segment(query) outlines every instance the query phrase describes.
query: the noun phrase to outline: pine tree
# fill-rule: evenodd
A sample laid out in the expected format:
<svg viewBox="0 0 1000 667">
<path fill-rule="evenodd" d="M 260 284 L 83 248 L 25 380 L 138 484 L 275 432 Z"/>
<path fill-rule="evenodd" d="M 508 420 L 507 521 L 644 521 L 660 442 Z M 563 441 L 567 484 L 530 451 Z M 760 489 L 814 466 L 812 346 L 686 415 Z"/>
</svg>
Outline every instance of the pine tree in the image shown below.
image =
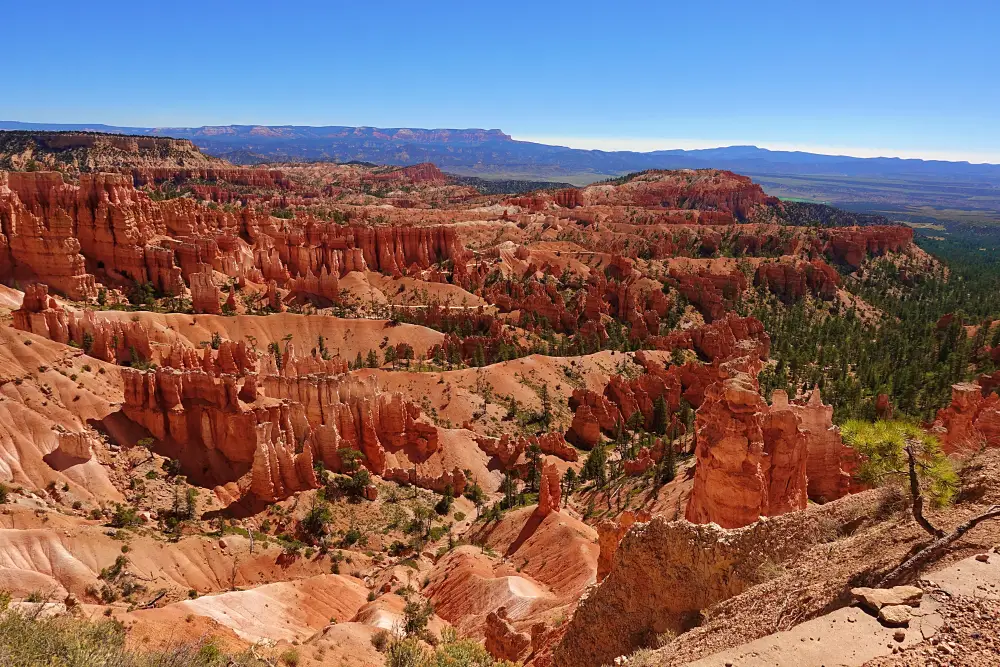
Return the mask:
<svg viewBox="0 0 1000 667">
<path fill-rule="evenodd" d="M 552 407 L 547 386 L 543 384 L 539 393 L 542 405 L 542 421 L 546 428 L 550 426 L 553 419 Z"/>
<path fill-rule="evenodd" d="M 654 402 L 653 411 L 653 416 L 652 431 L 658 435 L 662 436 L 666 436 L 669 418 L 669 410 L 664 398 L 661 394 Z"/>
<path fill-rule="evenodd" d="M 662 474 L 661 478 L 663 482 L 668 482 L 673 481 L 676 477 L 677 470 L 676 459 L 676 452 L 673 443 L 664 441 L 663 445 L 664 447 L 662 469 Z"/>
<path fill-rule="evenodd" d="M 527 480 L 528 488 L 533 492 L 538 490 L 540 481 L 541 473 L 542 451 L 538 444 L 533 443 L 528 446 L 526 453 L 526 457 L 528 466 L 527 473 Z"/>
<path fill-rule="evenodd" d="M 568 506 L 568 501 L 570 497 L 575 490 L 577 482 L 577 474 L 574 468 L 568 468 L 562 479 L 564 502 L 564 506 Z"/>
<path fill-rule="evenodd" d="M 607 453 L 605 449 L 602 445 L 598 444 L 592 449 L 587 458 L 581 471 L 581 478 L 595 481 L 598 487 L 603 487 L 607 480 Z"/>
</svg>

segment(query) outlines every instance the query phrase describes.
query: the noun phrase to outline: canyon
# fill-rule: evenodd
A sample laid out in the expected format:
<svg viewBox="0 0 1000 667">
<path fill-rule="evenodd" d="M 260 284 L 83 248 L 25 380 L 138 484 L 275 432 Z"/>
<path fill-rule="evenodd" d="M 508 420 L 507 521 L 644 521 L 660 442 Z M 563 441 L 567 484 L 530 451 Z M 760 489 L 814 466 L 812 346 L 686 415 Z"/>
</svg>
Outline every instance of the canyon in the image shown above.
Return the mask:
<svg viewBox="0 0 1000 667">
<path fill-rule="evenodd" d="M 297 652 L 299 664 L 385 665 L 385 646 L 409 642 L 431 652 L 447 637 L 482 645 L 489 658 L 542 667 L 616 664 L 649 650 L 666 666 L 706 657 L 774 633 L 765 609 L 733 601 L 785 599 L 797 623 L 847 605 L 846 592 L 859 581 L 874 584 L 922 541 L 902 488 L 871 478 L 872 451 L 855 448 L 849 416 L 891 421 L 894 409 L 918 423 L 906 388 L 876 383 L 855 363 L 834 383 L 822 372 L 839 364 L 790 353 L 788 321 L 831 328 L 850 321 L 872 339 L 902 317 L 885 295 L 904 300 L 948 273 L 904 225 L 805 225 L 751 179 L 725 170 L 650 170 L 588 186 L 486 194 L 429 163 L 398 166 L 319 163 L 241 167 L 202 154 L 187 140 L 82 134 L 14 136 L 0 170 L 0 466 L 5 524 L 0 536 L 0 582 L 20 606 L 47 589 L 66 606 L 120 620 L 132 636 L 166 647 L 163 628 L 181 626 L 184 640 L 211 636 L 241 649 Z M 992 321 L 968 322 L 927 322 L 937 356 L 980 340 L 917 426 L 953 461 L 963 486 L 952 505 L 931 508 L 933 520 L 950 528 L 995 502 L 1000 428 Z M 790 576 L 811 564 L 802 600 Z M 730 640 L 720 627 L 747 620 Z M 822 549 L 831 553 L 832 572 L 822 573 Z"/>
</svg>

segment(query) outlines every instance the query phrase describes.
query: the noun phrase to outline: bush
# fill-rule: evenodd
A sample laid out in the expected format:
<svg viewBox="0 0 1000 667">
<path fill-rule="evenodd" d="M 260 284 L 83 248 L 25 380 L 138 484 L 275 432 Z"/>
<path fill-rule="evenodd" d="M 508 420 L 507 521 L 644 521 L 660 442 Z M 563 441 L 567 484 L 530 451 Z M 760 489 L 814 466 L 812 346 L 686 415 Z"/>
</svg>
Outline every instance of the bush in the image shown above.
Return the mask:
<svg viewBox="0 0 1000 667">
<path fill-rule="evenodd" d="M 390 633 L 384 629 L 380 629 L 372 636 L 371 641 L 374 648 L 380 653 L 385 652 L 389 645 L 391 638 Z"/>
<path fill-rule="evenodd" d="M 404 609 L 405 631 L 408 636 L 420 636 L 424 634 L 429 621 L 434 612 L 434 606 L 430 601 L 426 601 L 422 604 L 418 601 L 412 600 L 407 602 Z"/>
<path fill-rule="evenodd" d="M 386 657 L 386 667 L 424 667 L 427 663 L 428 657 L 424 649 L 416 639 L 411 638 L 407 639 L 394 641 L 389 645 Z"/>
<path fill-rule="evenodd" d="M 437 502 L 434 509 L 437 514 L 441 516 L 445 516 L 450 512 L 453 501 L 452 496 L 446 494 Z"/>
<path fill-rule="evenodd" d="M 64 667 L 161 667 L 165 665 L 183 665 L 187 667 L 264 667 L 269 663 L 255 657 L 249 652 L 237 655 L 227 655 L 210 641 L 177 646 L 160 652 L 139 652 L 126 648 L 126 634 L 121 622 L 109 619 L 90 621 L 68 616 L 43 617 L 23 614 L 6 609 L 10 595 L 0 595 L 0 664 L 27 667 L 42 667 L 53 665 Z"/>
<path fill-rule="evenodd" d="M 142 521 L 134 507 L 120 503 L 116 503 L 114 512 L 110 522 L 111 526 L 117 528 L 126 528 L 140 525 Z"/>
<path fill-rule="evenodd" d="M 309 535 L 314 538 L 321 538 L 327 534 L 327 527 L 332 519 L 332 512 L 329 504 L 324 501 L 317 501 L 314 496 L 312 505 L 301 522 L 302 529 Z"/>
</svg>

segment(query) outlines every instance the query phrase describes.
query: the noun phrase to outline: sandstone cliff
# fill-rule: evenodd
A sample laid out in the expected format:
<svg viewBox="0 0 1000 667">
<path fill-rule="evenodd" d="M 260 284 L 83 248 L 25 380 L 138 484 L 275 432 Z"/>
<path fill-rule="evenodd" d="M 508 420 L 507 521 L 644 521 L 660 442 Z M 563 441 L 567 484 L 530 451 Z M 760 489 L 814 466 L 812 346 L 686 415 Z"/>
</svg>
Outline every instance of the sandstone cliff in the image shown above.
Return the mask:
<svg viewBox="0 0 1000 667">
<path fill-rule="evenodd" d="M 832 530 L 839 530 L 867 514 L 871 502 L 847 503 L 841 502 L 769 519 L 763 519 L 743 528 L 728 530 L 712 524 L 697 525 L 682 521 L 668 522 L 658 516 L 649 522 L 635 524 L 618 546 L 607 577 L 583 598 L 553 654 L 555 667 L 595 667 L 612 664 L 617 657 L 654 644 L 657 634 L 683 632 L 698 624 L 701 611 L 716 603 L 734 596 L 762 579 L 761 567 L 793 558 Z"/>
</svg>

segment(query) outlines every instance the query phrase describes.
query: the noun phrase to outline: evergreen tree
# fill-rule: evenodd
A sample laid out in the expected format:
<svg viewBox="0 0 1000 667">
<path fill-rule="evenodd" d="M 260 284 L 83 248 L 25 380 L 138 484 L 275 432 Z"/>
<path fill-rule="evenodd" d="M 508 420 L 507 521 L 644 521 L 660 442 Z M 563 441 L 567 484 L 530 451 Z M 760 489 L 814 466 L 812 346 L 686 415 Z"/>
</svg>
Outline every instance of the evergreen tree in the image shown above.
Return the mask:
<svg viewBox="0 0 1000 667">
<path fill-rule="evenodd" d="M 669 419 L 669 410 L 664 398 L 661 394 L 654 402 L 653 411 L 653 416 L 652 431 L 658 435 L 662 436 L 666 435 Z"/>
<path fill-rule="evenodd" d="M 603 445 L 597 444 L 591 451 L 585 461 L 581 471 L 582 479 L 594 481 L 599 488 L 604 486 L 607 481 L 607 453 Z"/>
</svg>

